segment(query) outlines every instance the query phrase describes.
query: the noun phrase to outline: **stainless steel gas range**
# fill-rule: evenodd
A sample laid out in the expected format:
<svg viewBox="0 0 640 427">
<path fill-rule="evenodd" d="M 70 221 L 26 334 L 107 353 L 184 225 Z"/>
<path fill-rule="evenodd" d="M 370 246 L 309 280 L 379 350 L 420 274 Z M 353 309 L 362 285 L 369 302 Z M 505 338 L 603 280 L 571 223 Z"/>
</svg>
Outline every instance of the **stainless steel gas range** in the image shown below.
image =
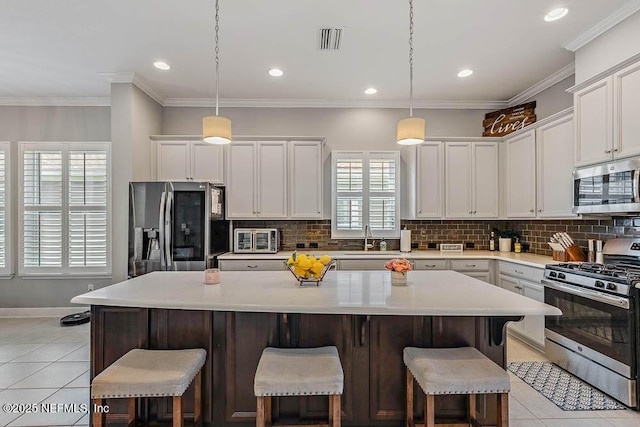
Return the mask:
<svg viewBox="0 0 640 427">
<path fill-rule="evenodd" d="M 638 408 L 638 315 L 636 283 L 640 283 L 640 239 L 613 239 L 606 243 L 604 249 L 604 264 L 578 263 L 550 264 L 546 266 L 543 283 L 545 303 L 561 308 L 563 315 L 558 317 L 547 317 L 545 321 L 545 344 L 547 357 L 553 362 L 630 407 Z"/>
</svg>

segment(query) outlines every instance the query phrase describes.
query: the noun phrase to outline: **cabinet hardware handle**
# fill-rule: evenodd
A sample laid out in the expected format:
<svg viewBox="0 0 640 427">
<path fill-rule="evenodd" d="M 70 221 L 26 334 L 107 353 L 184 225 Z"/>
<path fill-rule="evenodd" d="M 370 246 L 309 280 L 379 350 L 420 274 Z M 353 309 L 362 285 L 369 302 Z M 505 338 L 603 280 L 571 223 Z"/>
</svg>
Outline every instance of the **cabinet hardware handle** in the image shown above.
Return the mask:
<svg viewBox="0 0 640 427">
<path fill-rule="evenodd" d="M 520 274 L 525 274 L 521 271 L 515 270 L 514 269 L 515 273 Z"/>
<path fill-rule="evenodd" d="M 612 150 L 605 150 L 605 153 L 608 154 L 612 152 Z"/>
<path fill-rule="evenodd" d="M 473 214 L 473 211 L 469 211 L 469 214 Z"/>
<path fill-rule="evenodd" d="M 520 286 L 516 285 L 515 288 L 519 290 L 520 290 L 524 289 Z"/>
<path fill-rule="evenodd" d="M 475 210 L 474 209 L 473 214 L 476 214 L 478 212 Z"/>
<path fill-rule="evenodd" d="M 541 213 L 542 211 L 542 209 L 540 209 L 537 211 Z"/>
<path fill-rule="evenodd" d="M 473 268 L 476 267 L 476 264 L 466 264 L 465 267 L 469 268 Z"/>
<path fill-rule="evenodd" d="M 363 348 L 366 344 L 366 325 L 370 320 L 371 316 L 367 315 L 364 321 L 362 322 L 361 327 L 361 332 L 360 343 Z"/>
<path fill-rule="evenodd" d="M 247 267 L 253 269 L 258 268 L 258 266 L 256 265 L 247 265 Z"/>
<path fill-rule="evenodd" d="M 425 266 L 425 267 L 430 268 L 434 268 L 437 266 L 435 265 L 428 264 L 426 265 Z"/>
<path fill-rule="evenodd" d="M 616 152 L 618 152 L 618 150 L 619 149 L 615 148 L 611 151 Z"/>
</svg>

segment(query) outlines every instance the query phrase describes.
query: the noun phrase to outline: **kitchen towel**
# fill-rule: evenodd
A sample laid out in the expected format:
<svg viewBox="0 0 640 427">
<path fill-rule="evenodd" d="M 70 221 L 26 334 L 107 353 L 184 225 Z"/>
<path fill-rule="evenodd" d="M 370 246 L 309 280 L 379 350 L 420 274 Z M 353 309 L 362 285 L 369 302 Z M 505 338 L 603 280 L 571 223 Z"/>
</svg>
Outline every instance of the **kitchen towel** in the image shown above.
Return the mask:
<svg viewBox="0 0 640 427">
<path fill-rule="evenodd" d="M 400 251 L 403 252 L 411 252 L 411 230 L 401 230 L 400 243 Z"/>
</svg>

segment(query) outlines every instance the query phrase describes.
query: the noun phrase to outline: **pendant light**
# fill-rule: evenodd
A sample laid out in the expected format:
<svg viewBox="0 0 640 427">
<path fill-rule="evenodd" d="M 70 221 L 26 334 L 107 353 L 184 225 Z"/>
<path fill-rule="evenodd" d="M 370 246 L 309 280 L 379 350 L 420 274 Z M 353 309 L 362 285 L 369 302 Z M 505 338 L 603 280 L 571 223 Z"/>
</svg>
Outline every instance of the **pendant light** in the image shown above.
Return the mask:
<svg viewBox="0 0 640 427">
<path fill-rule="evenodd" d="M 399 121 L 397 125 L 397 143 L 401 145 L 416 145 L 422 143 L 425 137 L 425 129 L 426 123 L 423 118 L 413 117 L 413 0 L 409 0 L 409 16 L 410 20 L 409 31 L 409 64 L 410 86 L 410 112 L 409 117 Z"/>
<path fill-rule="evenodd" d="M 225 117 L 218 115 L 219 105 L 219 31 L 219 0 L 215 0 L 215 51 L 216 73 L 216 107 L 215 116 L 208 116 L 203 118 L 203 140 L 208 143 L 215 144 L 230 144 L 232 136 L 231 127 L 231 120 Z"/>
</svg>

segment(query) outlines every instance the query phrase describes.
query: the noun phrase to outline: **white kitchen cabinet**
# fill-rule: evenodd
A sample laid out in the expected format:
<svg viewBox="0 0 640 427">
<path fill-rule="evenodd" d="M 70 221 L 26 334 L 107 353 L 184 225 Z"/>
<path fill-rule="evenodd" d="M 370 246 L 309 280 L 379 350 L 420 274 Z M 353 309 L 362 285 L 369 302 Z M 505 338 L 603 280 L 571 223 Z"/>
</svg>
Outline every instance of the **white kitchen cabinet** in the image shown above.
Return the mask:
<svg viewBox="0 0 640 427">
<path fill-rule="evenodd" d="M 640 121 L 638 118 L 638 111 L 640 111 L 640 61 L 614 74 L 613 115 L 614 119 L 613 150 L 616 158 L 634 156 L 640 154 Z"/>
<path fill-rule="evenodd" d="M 227 184 L 227 218 L 234 219 L 268 218 L 281 219 L 287 217 L 287 166 L 286 143 L 282 141 L 256 142 L 239 141 L 231 144 L 229 151 L 229 168 Z"/>
<path fill-rule="evenodd" d="M 437 141 L 427 141 L 417 147 L 417 218 L 442 218 L 444 214 L 444 143 Z"/>
<path fill-rule="evenodd" d="M 445 147 L 445 168 L 446 172 L 445 187 L 445 209 L 447 218 L 498 218 L 498 147 L 496 142 L 446 142 Z"/>
<path fill-rule="evenodd" d="M 179 141 L 159 140 L 157 144 L 157 181 L 200 181 L 224 184 L 224 146 L 208 144 L 201 141 Z"/>
<path fill-rule="evenodd" d="M 512 263 L 500 261 L 498 269 L 499 273 L 498 283 L 500 287 L 511 291 L 540 302 L 544 302 L 544 288 L 540 281 L 543 276 L 543 270 Z M 523 321 L 510 323 L 510 330 L 515 333 L 520 338 L 540 349 L 544 349 L 544 316 L 525 316 Z"/>
<path fill-rule="evenodd" d="M 322 219 L 323 180 L 322 161 L 322 142 L 318 141 L 293 141 L 289 143 L 289 186 L 289 217 L 293 219 Z"/>
<path fill-rule="evenodd" d="M 577 217 L 572 211 L 573 205 L 573 148 L 574 144 L 573 131 L 573 116 L 569 115 L 539 127 L 536 131 L 537 189 L 537 216 L 545 218 L 550 217 L 556 218 L 563 217 Z"/>
<path fill-rule="evenodd" d="M 613 149 L 613 77 L 607 77 L 579 91 L 574 93 L 575 131 L 575 167 L 592 164 L 612 159 Z"/>
<path fill-rule="evenodd" d="M 524 288 L 520 284 L 518 279 L 513 278 L 500 274 L 498 278 L 498 286 L 506 290 L 522 295 Z M 510 330 L 514 330 L 522 334 L 524 333 L 524 321 L 520 321 L 516 322 L 509 322 L 508 326 Z"/>
<path fill-rule="evenodd" d="M 507 217 L 512 218 L 531 218 L 536 216 L 535 204 L 536 202 L 536 175 L 535 162 L 536 158 L 535 129 L 518 135 L 505 141 L 507 153 L 506 178 L 506 203 Z M 566 177 L 568 181 L 572 182 L 571 177 Z"/>
</svg>

